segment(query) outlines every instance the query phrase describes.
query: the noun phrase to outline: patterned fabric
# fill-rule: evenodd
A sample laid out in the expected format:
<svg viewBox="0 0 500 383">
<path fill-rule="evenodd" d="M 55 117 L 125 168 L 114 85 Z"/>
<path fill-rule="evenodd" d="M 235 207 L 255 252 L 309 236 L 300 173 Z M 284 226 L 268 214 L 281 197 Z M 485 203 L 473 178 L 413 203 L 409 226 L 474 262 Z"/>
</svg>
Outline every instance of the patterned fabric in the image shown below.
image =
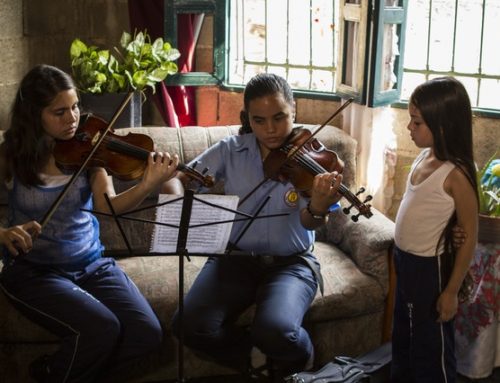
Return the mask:
<svg viewBox="0 0 500 383">
<path fill-rule="evenodd" d="M 471 300 L 460 304 L 456 318 L 456 334 L 457 368 L 459 373 L 473 379 L 484 378 L 490 375 L 494 367 L 500 366 L 500 243 L 478 243 L 471 271 L 474 282 L 474 293 Z"/>
</svg>

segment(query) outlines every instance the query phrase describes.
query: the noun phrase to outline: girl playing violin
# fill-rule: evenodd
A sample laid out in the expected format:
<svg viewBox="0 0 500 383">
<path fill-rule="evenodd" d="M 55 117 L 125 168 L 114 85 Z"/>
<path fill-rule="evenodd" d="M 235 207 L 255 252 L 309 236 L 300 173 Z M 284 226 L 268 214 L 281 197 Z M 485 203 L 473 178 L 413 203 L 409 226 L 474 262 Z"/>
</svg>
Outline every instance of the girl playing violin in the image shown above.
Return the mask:
<svg viewBox="0 0 500 383">
<path fill-rule="evenodd" d="M 99 225 L 94 215 L 81 209 L 109 211 L 104 192 L 108 195 L 116 214 L 137 206 L 155 188 L 168 180 L 175 174 L 178 158 L 167 153 L 151 153 L 143 178 L 137 185 L 116 196 L 110 177 L 103 168 L 91 168 L 83 171 L 44 227 L 38 223 L 60 193 L 71 176 L 62 172 L 55 163 L 52 151 L 55 139 L 66 140 L 73 137 L 79 124 L 80 115 L 77 91 L 69 75 L 53 66 L 37 65 L 22 80 L 12 108 L 10 128 L 5 132 L 5 141 L 0 147 L 0 175 L 8 190 L 8 228 L 0 228 L 0 243 L 3 247 L 3 269 L 0 276 L 0 287 L 13 304 L 27 317 L 60 337 L 60 347 L 54 354 L 41 357 L 30 365 L 30 375 L 39 382 L 91 382 L 96 380 L 108 366 L 115 366 L 156 349 L 162 341 L 162 330 L 156 315 L 134 284 L 111 258 L 102 257 L 103 247 L 99 239 Z"/>
<path fill-rule="evenodd" d="M 183 324 L 184 341 L 187 346 L 224 364 L 245 369 L 252 347 L 257 347 L 274 362 L 276 379 L 313 366 L 313 346 L 309 335 L 302 325 L 302 320 L 316 294 L 320 276 L 319 265 L 312 252 L 314 229 L 325 223 L 329 208 L 342 197 L 337 192 L 343 177 L 336 172 L 315 175 L 310 199 L 302 197 L 290 182 L 267 181 L 239 206 L 239 210 L 252 215 L 269 195 L 270 199 L 261 211 L 261 215 L 283 213 L 287 215 L 257 220 L 252 224 L 237 243 L 237 249 L 249 255 L 232 255 L 209 258 L 185 298 Z M 225 194 L 238 195 L 242 200 L 264 177 L 263 162 L 271 151 L 280 148 L 291 134 L 295 112 L 295 105 L 291 88 L 284 79 L 273 74 L 259 74 L 250 80 L 244 91 L 244 109 L 241 114 L 242 127 L 239 135 L 225 138 L 195 159 L 202 167 L 208 167 L 216 180 L 224 179 Z M 237 327 L 235 323 L 239 315 L 255 302 L 257 308 L 250 328 Z M 242 232 L 245 222 L 234 222 L 230 240 L 233 244 Z M 173 320 L 173 330 L 179 335 L 179 318 L 176 313 Z"/>
</svg>

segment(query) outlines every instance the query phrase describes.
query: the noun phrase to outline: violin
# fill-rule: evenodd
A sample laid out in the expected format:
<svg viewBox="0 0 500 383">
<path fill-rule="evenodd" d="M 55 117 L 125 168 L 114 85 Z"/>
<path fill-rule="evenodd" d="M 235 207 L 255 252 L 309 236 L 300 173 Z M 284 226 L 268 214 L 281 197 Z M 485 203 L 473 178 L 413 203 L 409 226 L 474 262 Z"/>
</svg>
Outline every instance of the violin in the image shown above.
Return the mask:
<svg viewBox="0 0 500 383">
<path fill-rule="evenodd" d="M 295 128 L 286 141 L 280 148 L 271 151 L 265 159 L 263 164 L 265 177 L 279 181 L 290 181 L 302 195 L 309 197 L 315 175 L 335 171 L 342 174 L 344 163 L 335 152 L 326 148 L 321 142 L 316 139 L 308 129 L 300 128 Z M 365 203 L 372 199 L 372 195 L 368 195 L 362 203 L 357 196 L 366 190 L 361 187 L 356 194 L 352 193 L 345 185 L 341 183 L 338 192 L 352 204 L 342 210 L 345 214 L 349 214 L 351 209 L 355 207 L 359 213 L 350 217 L 355 223 L 361 214 L 369 219 L 373 214 L 370 209 L 370 205 Z"/>
<path fill-rule="evenodd" d="M 150 136 L 144 134 L 130 133 L 123 136 L 114 134 L 112 130 L 107 133 L 102 142 L 88 162 L 88 166 L 103 167 L 116 178 L 127 181 L 136 179 L 142 176 L 146 168 L 149 155 L 154 151 L 154 143 Z M 74 170 L 80 167 L 99 139 L 108 126 L 106 121 L 93 115 L 86 115 L 73 137 L 69 140 L 56 140 L 53 153 L 57 165 L 64 170 Z M 212 187 L 214 183 L 213 178 L 183 164 L 178 164 L 177 169 L 206 187 Z"/>
</svg>

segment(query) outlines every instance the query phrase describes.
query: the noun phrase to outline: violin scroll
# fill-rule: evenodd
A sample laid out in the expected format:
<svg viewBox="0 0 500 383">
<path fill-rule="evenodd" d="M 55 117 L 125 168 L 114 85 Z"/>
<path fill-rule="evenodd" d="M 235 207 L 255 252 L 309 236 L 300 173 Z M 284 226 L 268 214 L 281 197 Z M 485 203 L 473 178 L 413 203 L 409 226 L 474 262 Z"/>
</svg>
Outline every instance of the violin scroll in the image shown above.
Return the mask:
<svg viewBox="0 0 500 383">
<path fill-rule="evenodd" d="M 366 217 L 366 218 L 370 218 L 373 214 L 370 209 L 371 205 L 366 203 L 373 199 L 372 195 L 367 195 L 362 203 L 357 197 L 357 196 L 365 191 L 365 187 L 361 187 L 356 194 L 352 194 L 350 191 L 348 192 L 349 196 L 343 195 L 352 203 L 348 207 L 344 207 L 342 211 L 346 215 L 350 214 L 350 210 L 354 207 L 358 210 L 358 214 L 352 215 L 351 218 L 355 223 L 359 220 L 359 216 L 362 215 Z"/>
</svg>

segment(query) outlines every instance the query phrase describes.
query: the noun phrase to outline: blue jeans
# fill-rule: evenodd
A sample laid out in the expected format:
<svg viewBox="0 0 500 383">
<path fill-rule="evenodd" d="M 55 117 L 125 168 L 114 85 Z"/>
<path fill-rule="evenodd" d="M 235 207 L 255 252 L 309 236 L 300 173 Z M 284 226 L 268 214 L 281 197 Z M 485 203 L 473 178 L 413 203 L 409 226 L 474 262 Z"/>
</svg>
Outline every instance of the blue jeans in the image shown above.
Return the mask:
<svg viewBox="0 0 500 383">
<path fill-rule="evenodd" d="M 2 272 L 0 286 L 17 309 L 29 319 L 45 328 L 61 338 L 60 348 L 49 358 L 50 382 L 93 382 L 108 366 L 116 366 L 160 347 L 163 333 L 159 321 L 150 306 L 135 285 L 111 258 L 100 258 L 79 271 L 65 271 L 55 267 L 37 265 L 20 259 L 9 265 Z"/>
<path fill-rule="evenodd" d="M 303 318 L 316 294 L 317 284 L 314 274 L 308 265 L 298 262 L 288 265 L 265 265 L 253 256 L 230 256 L 214 257 L 208 259 L 185 298 L 182 322 L 178 312 L 174 315 L 173 324 L 174 333 L 179 337 L 182 323 L 182 332 L 185 345 L 221 363 L 247 359 L 251 349 L 254 345 L 274 361 L 293 364 L 299 371 L 313 353 L 313 345 L 307 332 L 302 326 Z M 237 326 L 235 322 L 242 313 L 255 302 L 256 308 L 254 318 L 249 328 Z M 315 259 L 310 253 L 308 256 L 317 264 Z"/>
</svg>

